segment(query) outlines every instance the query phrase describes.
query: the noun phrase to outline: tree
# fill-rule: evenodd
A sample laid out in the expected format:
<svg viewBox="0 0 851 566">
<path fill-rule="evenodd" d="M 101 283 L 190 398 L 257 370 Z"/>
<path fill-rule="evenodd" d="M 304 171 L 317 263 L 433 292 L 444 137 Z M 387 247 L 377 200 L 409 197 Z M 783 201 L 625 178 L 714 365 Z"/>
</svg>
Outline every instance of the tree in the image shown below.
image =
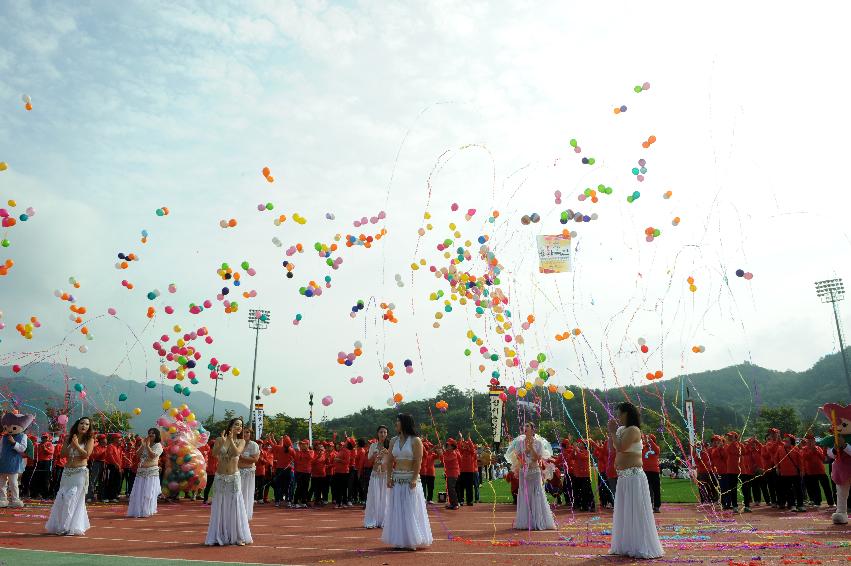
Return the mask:
<svg viewBox="0 0 851 566">
<path fill-rule="evenodd" d="M 101 411 L 92 415 L 92 426 L 94 430 L 103 433 L 110 433 L 114 432 L 125 433 L 132 428 L 130 423 L 131 415 L 119 410 L 112 410 L 110 411 Z"/>
<path fill-rule="evenodd" d="M 799 434 L 801 427 L 801 422 L 797 412 L 792 406 L 780 406 L 773 408 L 762 408 L 757 419 L 755 427 L 756 433 L 760 439 L 764 439 L 769 428 L 777 428 L 783 433 Z"/>
<path fill-rule="evenodd" d="M 223 419 L 214 422 L 211 414 L 201 423 L 210 434 L 210 438 L 218 438 L 227 426 L 230 420 L 236 417 L 235 411 L 229 409 L 225 411 Z"/>
<path fill-rule="evenodd" d="M 47 427 L 50 432 L 60 433 L 63 429 L 63 425 L 58 424 L 57 418 L 60 414 L 64 414 L 64 409 L 59 407 L 53 406 L 49 402 L 45 402 L 45 413 L 48 419 Z"/>
<path fill-rule="evenodd" d="M 564 438 L 568 435 L 566 427 L 562 422 L 554 420 L 541 420 L 538 426 L 538 434 L 542 437 L 551 442 L 560 443 L 562 438 Z"/>
</svg>

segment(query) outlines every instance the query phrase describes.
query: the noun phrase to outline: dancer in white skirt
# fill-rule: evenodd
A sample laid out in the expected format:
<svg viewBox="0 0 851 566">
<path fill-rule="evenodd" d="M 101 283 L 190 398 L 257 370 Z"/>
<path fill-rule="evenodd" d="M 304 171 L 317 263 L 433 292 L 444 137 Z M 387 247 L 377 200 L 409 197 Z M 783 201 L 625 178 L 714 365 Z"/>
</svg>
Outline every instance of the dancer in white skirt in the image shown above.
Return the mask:
<svg viewBox="0 0 851 566">
<path fill-rule="evenodd" d="M 94 447 L 94 436 L 89 417 L 81 417 L 72 426 L 68 434 L 68 439 L 60 453 L 68 459 L 61 478 L 60 485 L 45 528 L 48 533 L 63 535 L 83 535 L 90 526 L 85 503 L 85 499 L 88 488 L 88 474 L 87 461 Z"/>
<path fill-rule="evenodd" d="M 245 441 L 245 446 L 240 455 L 238 465 L 241 483 L 241 487 L 245 510 L 249 520 L 253 518 L 256 472 L 256 464 L 260 456 L 260 449 L 258 444 L 251 439 L 253 430 L 249 428 L 245 428 L 243 437 Z"/>
<path fill-rule="evenodd" d="M 380 425 L 377 430 L 378 441 L 371 444 L 367 455 L 368 461 L 372 470 L 368 486 L 364 520 L 364 527 L 369 529 L 382 527 L 384 519 L 388 491 L 386 474 L 384 467 L 384 461 L 387 451 L 388 439 L 388 430 L 386 426 Z"/>
<path fill-rule="evenodd" d="M 149 517 L 157 512 L 157 499 L 161 491 L 161 487 L 159 475 L 160 469 L 158 465 L 160 456 L 163 451 L 160 433 L 157 428 L 150 428 L 146 437 L 142 440 L 139 450 L 139 456 L 140 462 L 130 496 L 127 517 Z"/>
<path fill-rule="evenodd" d="M 622 403 L 618 406 L 619 422 L 613 419 L 608 422 L 608 429 L 610 446 L 616 450 L 615 465 L 618 472 L 617 488 L 615 494 L 614 511 L 610 553 L 645 559 L 658 558 L 664 555 L 655 524 L 647 479 L 642 467 L 642 444 L 638 409 L 630 403 Z"/>
<path fill-rule="evenodd" d="M 415 430 L 413 418 L 407 414 L 398 414 L 396 424 L 397 435 L 391 442 L 391 449 L 385 456 L 384 468 L 387 476 L 388 499 L 384 519 L 381 540 L 394 548 L 415 550 L 419 547 L 426 547 L 432 544 L 433 538 L 427 512 L 425 500 L 419 477 L 423 448 L 422 443 Z"/>
<path fill-rule="evenodd" d="M 512 466 L 513 471 L 519 478 L 519 489 L 518 493 L 515 520 L 513 525 L 515 529 L 532 530 L 555 530 L 554 518 L 545 494 L 540 462 L 549 459 L 553 454 L 549 443 L 535 433 L 535 425 L 528 421 L 524 427 L 524 435 L 515 439 L 510 446 L 506 456 Z"/>
<path fill-rule="evenodd" d="M 245 446 L 245 442 L 242 438 L 243 422 L 239 417 L 231 420 L 214 445 L 212 451 L 218 458 L 218 466 L 213 487 L 214 492 L 212 502 L 209 525 L 205 545 L 243 545 L 253 542 L 251 535 L 244 501 L 241 490 L 241 482 L 237 464 L 239 457 Z"/>
</svg>

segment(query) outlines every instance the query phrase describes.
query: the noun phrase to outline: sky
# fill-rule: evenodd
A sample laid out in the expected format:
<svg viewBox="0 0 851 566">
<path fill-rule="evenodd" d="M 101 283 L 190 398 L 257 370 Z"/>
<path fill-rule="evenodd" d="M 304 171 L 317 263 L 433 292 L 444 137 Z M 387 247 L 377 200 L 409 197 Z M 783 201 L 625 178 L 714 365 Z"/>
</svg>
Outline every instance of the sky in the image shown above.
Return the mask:
<svg viewBox="0 0 851 566">
<path fill-rule="evenodd" d="M 216 341 L 200 347 L 203 368 L 211 355 L 242 370 L 220 383 L 219 396 L 248 402 L 255 343 L 247 322 L 249 308 L 271 309 L 273 322 L 259 337 L 257 385 L 279 389 L 263 400 L 268 411 L 304 416 L 308 392 L 334 401 L 317 412 L 332 417 L 384 403 L 396 392 L 411 400 L 432 395 L 445 384 L 484 390 L 492 370 L 500 371 L 503 385 L 521 385 L 524 370 L 483 361 L 465 335 L 471 329 L 502 357 L 504 343 L 493 319 L 458 304 L 433 328 L 441 303 L 428 297 L 449 285 L 411 262 L 447 265 L 435 245 L 451 235 L 453 221 L 475 257 L 483 233 L 500 261 L 524 366 L 542 352 L 556 373 L 550 383 L 596 387 L 646 383 L 645 373 L 663 370 L 666 378 L 747 361 L 776 370 L 803 370 L 838 346 L 830 309 L 815 298 L 814 280 L 851 276 L 847 178 L 848 74 L 843 71 L 851 42 L 843 26 L 851 8 L 839 1 L 803 11 L 790 2 L 717 3 L 704 7 L 680 3 L 332 2 L 21 2 L 0 4 L 0 162 L 0 204 L 18 214 L 31 205 L 38 213 L 2 234 L 12 243 L 0 253 L 16 265 L 0 282 L 0 363 L 27 363 L 47 349 L 52 361 L 159 384 L 159 357 L 150 345 L 177 323 L 185 331 L 205 326 Z M 566 208 L 600 215 L 593 223 L 573 223 L 573 272 L 553 275 L 538 274 L 535 235 L 560 233 L 559 213 Z M 236 267 L 245 260 L 258 272 L 237 289 L 258 291 L 229 315 L 215 298 L 223 283 L 215 273 L 222 261 Z M 342 266 L 331 271 L 313 251 L 313 243 L 383 229 L 388 235 L 370 249 L 341 247 Z M 68 305 L 53 296 L 55 289 L 69 291 L 87 308 L 93 341 L 86 341 L 68 318 Z M 615 191 L 593 205 L 576 197 L 601 182 Z M 336 353 L 352 351 L 357 340 L 365 351 L 352 367 L 339 366 Z M 297 288 L 332 276 L 321 297 L 305 298 Z M 14 330 L 33 315 L 42 322 L 28 341 Z M 141 256 L 127 271 L 114 269 L 119 251 Z M 395 302 L 396 324 L 381 320 L 380 302 Z M 351 222 L 381 212 L 386 219 L 361 229 Z M 215 307 L 193 316 L 187 306 L 208 299 Z M 359 298 L 373 305 L 353 319 L 348 314 Z M 642 184 L 630 171 L 643 158 L 648 171 Z M 582 337 L 558 342 L 554 335 L 579 327 Z M 202 370 L 195 390 L 212 391 L 213 382 Z M 284 278 L 283 259 L 295 262 L 294 279 Z M 381 377 L 388 360 L 399 370 L 388 382 Z M 534 212 L 542 221 L 523 227 L 519 218 Z M 298 242 L 307 250 L 288 258 L 284 251 Z M 652 243 L 644 239 L 648 226 L 662 230 Z M 537 319 L 526 332 L 518 328 L 530 313 Z M 276 182 L 268 184 L 259 171 L 268 165 Z M 851 324 L 847 303 L 840 303 L 843 324 Z M 111 393 L 95 393 L 95 398 L 115 406 Z M 222 230 L 218 221 L 232 218 L 239 226 Z M 647 356 L 637 352 L 640 337 L 651 347 Z M 749 282 L 734 275 L 738 268 L 754 274 Z M 428 222 L 435 227 L 420 238 L 416 231 Z M 652 134 L 658 139 L 648 150 L 640 144 Z M 574 154 L 568 140 L 577 139 L 583 154 Z M 152 302 L 144 295 L 155 288 L 163 294 Z M 31 96 L 33 111 L 24 110 L 23 94 Z M 304 226 L 291 221 L 294 212 L 308 219 Z M 625 202 L 632 190 L 641 190 L 640 200 Z M 152 322 L 144 315 L 149 305 L 158 309 Z M 273 212 L 256 210 L 271 201 Z"/>
</svg>

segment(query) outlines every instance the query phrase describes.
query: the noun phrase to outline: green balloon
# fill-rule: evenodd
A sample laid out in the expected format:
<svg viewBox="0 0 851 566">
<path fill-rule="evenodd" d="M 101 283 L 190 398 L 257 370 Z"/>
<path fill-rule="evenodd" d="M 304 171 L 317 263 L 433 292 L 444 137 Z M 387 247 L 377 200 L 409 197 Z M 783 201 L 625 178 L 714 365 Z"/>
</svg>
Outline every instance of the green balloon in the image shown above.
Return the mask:
<svg viewBox="0 0 851 566">
<path fill-rule="evenodd" d="M 184 396 L 189 396 L 190 394 L 191 393 L 189 388 L 187 387 L 185 388 L 183 388 L 182 392 Z"/>
<path fill-rule="evenodd" d="M 128 397 L 127 396 L 125 393 L 121 393 L 118 398 L 120 402 L 126 401 Z"/>
<path fill-rule="evenodd" d="M 75 385 L 74 383 L 74 388 L 77 392 L 81 392 L 83 389 L 83 385 L 80 383 L 76 383 Z"/>
<path fill-rule="evenodd" d="M 173 390 L 177 393 L 181 393 L 183 389 L 183 387 L 179 384 L 175 384 Z"/>
<path fill-rule="evenodd" d="M 642 86 L 639 85 L 634 87 L 634 92 L 639 93 L 643 91 Z"/>
<path fill-rule="evenodd" d="M 152 389 L 156 387 L 156 382 L 152 380 L 151 380 L 146 383 L 146 387 Z"/>
</svg>

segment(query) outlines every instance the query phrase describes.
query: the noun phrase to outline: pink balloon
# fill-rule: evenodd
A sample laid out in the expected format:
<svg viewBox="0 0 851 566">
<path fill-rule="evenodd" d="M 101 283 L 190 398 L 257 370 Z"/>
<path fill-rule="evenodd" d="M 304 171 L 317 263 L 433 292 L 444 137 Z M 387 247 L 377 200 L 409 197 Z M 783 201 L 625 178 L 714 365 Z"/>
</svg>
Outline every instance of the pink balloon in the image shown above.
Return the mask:
<svg viewBox="0 0 851 566">
<path fill-rule="evenodd" d="M 66 425 L 68 421 L 68 416 L 64 414 L 62 414 L 57 417 L 57 422 L 61 425 Z"/>
<path fill-rule="evenodd" d="M 212 302 L 208 299 L 209 300 L 205 300 L 203 304 L 205 308 L 211 308 L 212 304 Z"/>
<path fill-rule="evenodd" d="M 249 268 L 247 271 L 248 275 L 251 276 L 255 276 L 256 274 L 256 270 L 253 268 Z"/>
<path fill-rule="evenodd" d="M 107 309 L 108 314 L 112 316 L 115 316 L 117 312 L 115 308 L 114 308 L 111 307 Z"/>
<path fill-rule="evenodd" d="M 169 315 L 174 313 L 174 308 L 170 306 L 166 306 L 164 310 Z"/>
<path fill-rule="evenodd" d="M 79 397 L 80 399 L 84 399 L 87 397 L 87 393 L 86 391 L 83 391 L 79 392 Z"/>
</svg>

